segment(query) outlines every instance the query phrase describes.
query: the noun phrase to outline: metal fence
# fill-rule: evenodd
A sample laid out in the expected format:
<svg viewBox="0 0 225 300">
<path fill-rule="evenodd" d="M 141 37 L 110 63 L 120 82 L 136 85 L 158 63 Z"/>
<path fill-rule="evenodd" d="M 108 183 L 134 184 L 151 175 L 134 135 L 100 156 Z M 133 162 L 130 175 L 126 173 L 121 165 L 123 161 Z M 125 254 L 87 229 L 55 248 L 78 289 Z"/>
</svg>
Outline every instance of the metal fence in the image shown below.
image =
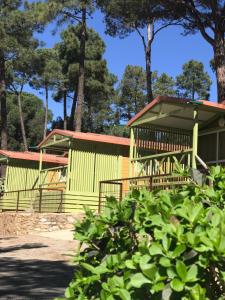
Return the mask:
<svg viewBox="0 0 225 300">
<path fill-rule="evenodd" d="M 65 195 L 63 190 L 52 189 L 48 189 L 38 188 L 40 189 L 35 189 L 21 190 L 5 192 L 0 198 L 0 210 L 5 211 L 15 211 L 17 212 L 21 211 L 44 212 L 64 212 L 64 204 Z"/>
<path fill-rule="evenodd" d="M 190 177 L 184 177 L 173 175 L 163 175 L 157 176 L 150 176 L 134 177 L 119 179 L 100 181 L 99 186 L 99 197 L 98 212 L 100 213 L 105 203 L 107 197 L 115 197 L 119 201 L 120 201 L 133 190 L 139 190 L 144 188 L 150 191 L 157 189 L 167 189 L 169 190 L 175 187 L 191 183 Z"/>
</svg>

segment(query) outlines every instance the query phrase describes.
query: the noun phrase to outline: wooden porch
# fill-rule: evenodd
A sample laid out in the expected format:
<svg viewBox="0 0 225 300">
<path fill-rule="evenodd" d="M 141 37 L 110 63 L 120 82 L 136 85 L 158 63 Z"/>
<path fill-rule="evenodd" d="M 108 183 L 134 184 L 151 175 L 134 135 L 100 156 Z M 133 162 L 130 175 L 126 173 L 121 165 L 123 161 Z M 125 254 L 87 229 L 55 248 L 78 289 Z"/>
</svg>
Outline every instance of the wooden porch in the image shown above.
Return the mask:
<svg viewBox="0 0 225 300">
<path fill-rule="evenodd" d="M 195 180 L 199 183 L 203 183 L 204 175 L 202 174 L 207 172 L 208 166 L 225 163 L 225 107 L 224 105 L 202 100 L 200 101 L 194 101 L 169 97 L 157 97 L 127 123 L 130 128 L 130 154 L 129 179 L 126 184 L 126 190 L 133 189 L 133 182 L 144 182 L 143 178 L 149 178 L 144 184 L 136 185 L 136 188 L 143 187 L 149 189 L 149 182 L 150 178 L 154 178 L 158 178 L 157 184 L 162 188 L 170 188 L 184 183 L 182 176 L 178 176 L 177 171 L 184 174 L 188 170 L 192 177 L 190 180 Z M 104 189 L 103 187 L 99 199 L 99 204 L 104 194 Z M 118 182 L 125 182 L 121 179 L 115 182 L 115 186 L 119 187 Z M 110 192 L 106 189 L 106 195 L 110 196 Z"/>
</svg>

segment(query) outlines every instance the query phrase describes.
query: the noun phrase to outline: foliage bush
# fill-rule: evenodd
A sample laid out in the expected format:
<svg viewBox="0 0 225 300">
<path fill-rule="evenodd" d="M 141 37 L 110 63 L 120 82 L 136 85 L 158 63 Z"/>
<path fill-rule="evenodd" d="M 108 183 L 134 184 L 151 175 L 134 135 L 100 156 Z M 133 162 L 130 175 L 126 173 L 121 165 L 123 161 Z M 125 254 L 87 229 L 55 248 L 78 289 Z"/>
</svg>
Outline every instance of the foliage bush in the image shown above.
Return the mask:
<svg viewBox="0 0 225 300">
<path fill-rule="evenodd" d="M 103 213 L 95 216 L 90 210 L 86 210 L 86 218 L 75 227 L 75 238 L 87 246 L 75 256 L 76 267 L 74 277 L 65 293 L 66 299 L 89 300 L 93 299 L 110 300 L 169 299 L 196 300 L 213 299 L 225 299 L 225 214 L 223 207 L 225 192 L 225 170 L 218 167 L 212 169 L 210 177 L 214 186 L 188 186 L 171 191 L 149 192 L 145 190 L 133 192 L 119 204 L 114 198 L 109 198 Z"/>
</svg>

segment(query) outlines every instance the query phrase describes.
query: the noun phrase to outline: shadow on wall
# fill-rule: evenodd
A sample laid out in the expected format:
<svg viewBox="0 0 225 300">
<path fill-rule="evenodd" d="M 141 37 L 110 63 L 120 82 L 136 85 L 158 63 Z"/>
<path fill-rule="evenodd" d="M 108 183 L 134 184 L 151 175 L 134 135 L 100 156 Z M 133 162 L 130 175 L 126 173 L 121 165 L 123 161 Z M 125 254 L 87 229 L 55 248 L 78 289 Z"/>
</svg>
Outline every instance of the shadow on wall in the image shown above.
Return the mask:
<svg viewBox="0 0 225 300">
<path fill-rule="evenodd" d="M 56 297 L 62 297 L 66 288 L 71 280 L 73 275 L 73 268 L 62 261 L 29 260 L 20 260 L 10 257 L 0 258 L 0 299 L 6 299 L 35 300 L 44 299 L 42 300 L 53 299 Z M 30 244 L 31 247 L 36 244 Z"/>
</svg>

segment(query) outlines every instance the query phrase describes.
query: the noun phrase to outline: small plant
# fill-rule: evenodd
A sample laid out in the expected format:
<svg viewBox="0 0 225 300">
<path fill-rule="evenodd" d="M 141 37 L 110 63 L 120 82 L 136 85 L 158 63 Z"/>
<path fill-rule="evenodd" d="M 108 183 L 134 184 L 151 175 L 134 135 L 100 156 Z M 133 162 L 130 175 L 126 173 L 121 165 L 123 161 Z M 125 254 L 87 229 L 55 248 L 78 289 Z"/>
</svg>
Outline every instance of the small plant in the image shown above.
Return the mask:
<svg viewBox="0 0 225 300">
<path fill-rule="evenodd" d="M 119 204 L 114 198 L 109 198 L 103 213 L 95 216 L 90 210 L 86 209 L 86 218 L 75 226 L 75 238 L 85 245 L 85 249 L 75 256 L 76 265 L 73 279 L 65 293 L 65 299 L 88 300 L 139 300 L 148 299 L 167 300 L 171 299 L 192 300 L 203 300 L 208 299 L 212 300 L 225 299 L 225 213 L 222 209 L 225 193 L 225 185 L 219 178 L 225 179 L 225 174 L 223 169 L 213 168 L 210 177 L 215 187 L 186 186 L 180 189 L 171 191 L 149 192 L 145 190 L 133 192 Z"/>
</svg>

